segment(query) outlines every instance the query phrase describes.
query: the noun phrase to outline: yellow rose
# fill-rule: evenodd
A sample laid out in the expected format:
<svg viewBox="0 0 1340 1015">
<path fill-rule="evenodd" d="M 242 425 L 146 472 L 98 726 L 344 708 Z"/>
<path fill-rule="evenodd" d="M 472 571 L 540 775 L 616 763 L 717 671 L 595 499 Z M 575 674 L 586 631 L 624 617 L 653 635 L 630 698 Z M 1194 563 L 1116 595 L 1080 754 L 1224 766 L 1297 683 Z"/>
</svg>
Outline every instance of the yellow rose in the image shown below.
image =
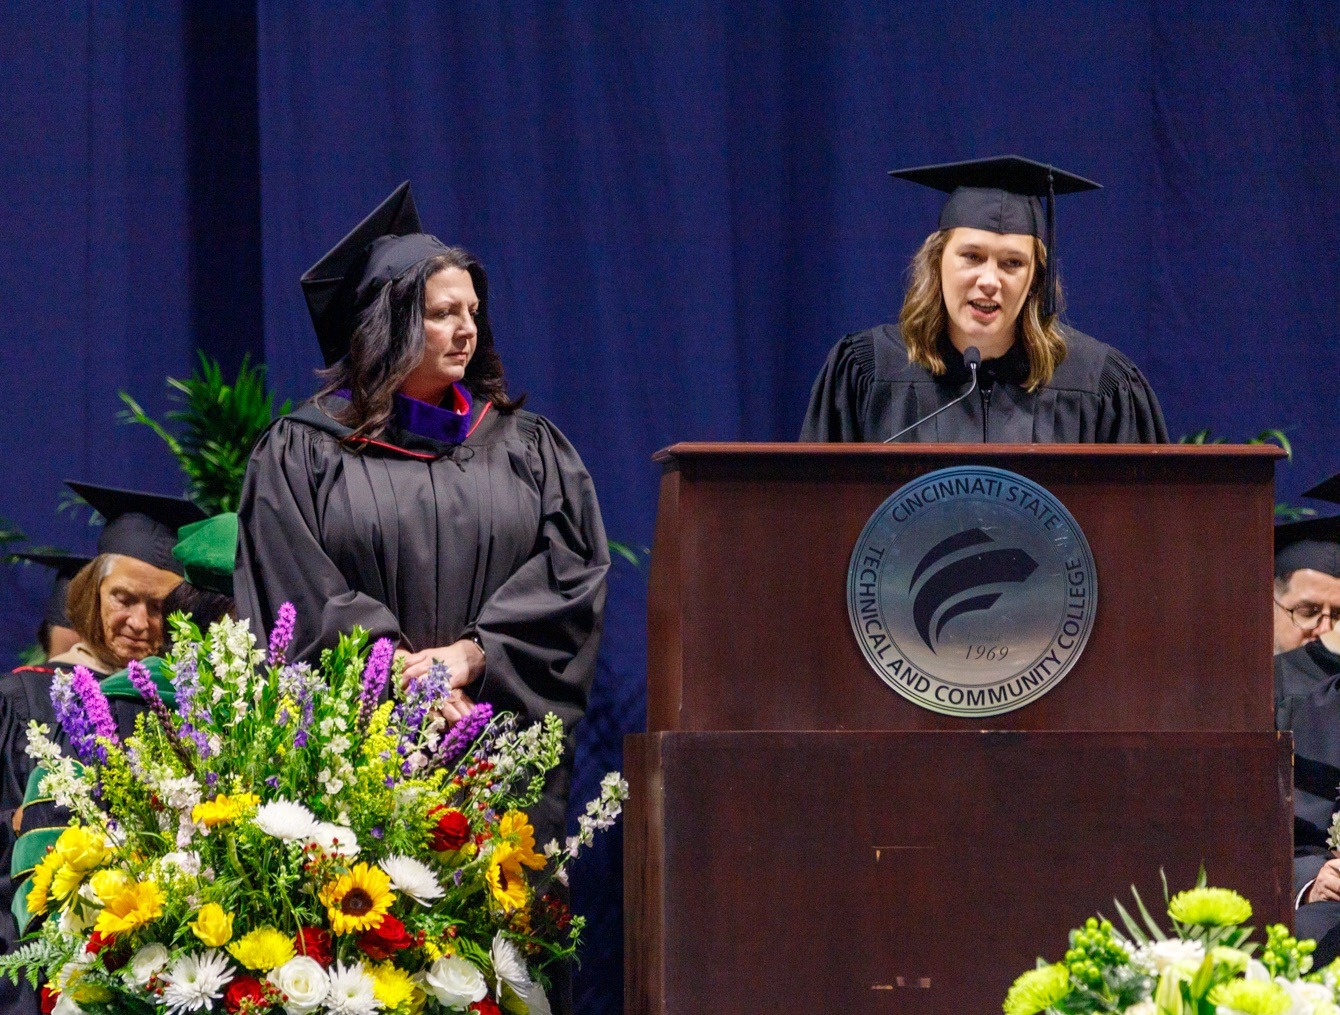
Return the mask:
<svg viewBox="0 0 1340 1015">
<path fill-rule="evenodd" d="M 199 911 L 195 920 L 189 924 L 194 935 L 207 946 L 213 948 L 221 947 L 232 938 L 234 915 L 225 912 L 217 903 L 206 903 Z"/>
<path fill-rule="evenodd" d="M 94 873 L 88 883 L 104 906 L 113 898 L 121 894 L 130 883 L 130 877 L 123 871 L 110 869 L 104 869 Z"/>
<path fill-rule="evenodd" d="M 54 851 L 61 856 L 62 862 L 76 872 L 87 872 L 102 863 L 108 853 L 105 839 L 101 834 L 74 824 L 64 830 L 56 842 Z"/>
</svg>

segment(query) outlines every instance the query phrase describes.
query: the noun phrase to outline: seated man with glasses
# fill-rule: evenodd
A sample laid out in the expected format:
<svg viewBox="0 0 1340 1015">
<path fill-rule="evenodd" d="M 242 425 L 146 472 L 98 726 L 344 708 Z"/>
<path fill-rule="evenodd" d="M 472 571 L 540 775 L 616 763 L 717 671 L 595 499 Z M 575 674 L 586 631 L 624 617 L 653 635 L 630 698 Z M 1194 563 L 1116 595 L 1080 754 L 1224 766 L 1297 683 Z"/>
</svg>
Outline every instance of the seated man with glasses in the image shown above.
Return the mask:
<svg viewBox="0 0 1340 1015">
<path fill-rule="evenodd" d="M 1340 673 L 1340 515 L 1276 525 L 1275 536 L 1273 629 L 1275 660 L 1275 697 L 1277 728 L 1293 728 L 1288 716 L 1291 700 L 1308 694 Z M 1306 491 L 1305 496 L 1340 503 L 1340 475 Z"/>
</svg>

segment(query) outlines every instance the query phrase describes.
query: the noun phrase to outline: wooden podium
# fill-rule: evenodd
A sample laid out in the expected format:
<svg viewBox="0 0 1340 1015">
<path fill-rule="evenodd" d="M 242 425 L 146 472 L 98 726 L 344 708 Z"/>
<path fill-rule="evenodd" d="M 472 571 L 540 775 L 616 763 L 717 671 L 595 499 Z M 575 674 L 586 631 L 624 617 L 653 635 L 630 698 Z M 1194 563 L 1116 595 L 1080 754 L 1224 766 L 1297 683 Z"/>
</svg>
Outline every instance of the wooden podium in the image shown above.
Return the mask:
<svg viewBox="0 0 1340 1015">
<path fill-rule="evenodd" d="M 1065 931 L 1138 885 L 1146 900 L 1161 903 L 1160 866 L 1174 888 L 1190 886 L 1203 862 L 1213 884 L 1238 889 L 1254 902 L 1254 923 L 1289 922 L 1291 910 L 1291 744 L 1273 729 L 1271 647 L 1273 447 L 679 444 L 657 455 L 664 469 L 650 571 L 648 733 L 627 738 L 624 758 L 633 793 L 626 815 L 626 1011 L 633 1015 L 697 1015 L 709 1012 L 992 1012 L 1038 953 L 1056 961 L 1066 949 Z M 989 719 L 964 719 L 924 710 L 887 687 L 863 659 L 847 617 L 846 582 L 851 552 L 870 515 L 901 485 L 934 469 L 965 464 L 996 466 L 1040 483 L 1069 509 L 1092 548 L 1099 583 L 1098 614 L 1084 655 L 1055 689 L 1030 705 Z"/>
</svg>

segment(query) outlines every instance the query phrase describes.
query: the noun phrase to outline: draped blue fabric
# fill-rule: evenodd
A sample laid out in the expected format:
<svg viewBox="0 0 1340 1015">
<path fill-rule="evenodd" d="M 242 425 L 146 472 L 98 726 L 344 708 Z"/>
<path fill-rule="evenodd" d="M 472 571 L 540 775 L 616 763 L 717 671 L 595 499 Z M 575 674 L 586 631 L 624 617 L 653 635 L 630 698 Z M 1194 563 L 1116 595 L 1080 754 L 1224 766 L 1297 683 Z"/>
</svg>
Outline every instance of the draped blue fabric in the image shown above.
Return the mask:
<svg viewBox="0 0 1340 1015">
<path fill-rule="evenodd" d="M 927 2 L 734 4 L 262 1 L 229 14 L 164 0 L 149 4 L 27 7 L 0 12 L 0 103 L 7 140 L 0 152 L 3 395 L 9 410 L 0 441 L 11 490 L 0 509 L 40 540 L 84 548 L 88 535 L 51 512 L 61 475 L 176 489 L 172 466 L 147 435 L 113 425 L 116 387 L 128 387 L 159 408 L 163 374 L 185 371 L 196 344 L 229 358 L 260 349 L 284 394 L 308 394 L 320 360 L 296 277 L 397 183 L 410 178 L 429 231 L 474 250 L 490 270 L 495 334 L 513 387 L 558 424 L 586 457 L 614 538 L 649 544 L 658 478 L 650 453 L 676 440 L 791 439 L 797 431 L 813 374 L 838 336 L 896 316 L 905 262 L 936 221 L 937 197 L 884 177 L 892 167 L 1011 152 L 1051 162 L 1106 183 L 1105 190 L 1058 201 L 1059 248 L 1071 324 L 1127 352 L 1151 377 L 1175 435 L 1205 427 L 1236 441 L 1278 425 L 1295 441 L 1296 461 L 1279 471 L 1285 499 L 1338 468 L 1334 282 L 1340 226 L 1340 8 L 1287 3 L 1013 2 L 966 8 Z M 617 567 L 601 668 L 582 742 L 576 799 L 590 795 L 602 770 L 619 765 L 621 735 L 644 723 L 645 571 Z M 573 895 L 591 920 L 578 988 L 585 1012 L 618 1011 L 620 993 L 619 834 L 582 861 Z M 40 582 L 26 575 L 0 611 L 6 648 L 29 638 Z"/>
</svg>

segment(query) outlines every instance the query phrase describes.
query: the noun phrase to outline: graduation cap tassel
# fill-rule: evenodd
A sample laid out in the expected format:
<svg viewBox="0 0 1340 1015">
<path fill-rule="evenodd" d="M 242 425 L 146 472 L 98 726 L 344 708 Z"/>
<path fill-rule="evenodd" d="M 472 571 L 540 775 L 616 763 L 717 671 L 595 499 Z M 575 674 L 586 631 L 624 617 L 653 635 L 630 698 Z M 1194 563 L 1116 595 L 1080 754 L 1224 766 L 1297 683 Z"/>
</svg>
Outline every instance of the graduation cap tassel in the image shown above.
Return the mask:
<svg viewBox="0 0 1340 1015">
<path fill-rule="evenodd" d="M 1058 265 L 1055 244 L 1055 216 L 1054 207 L 1055 187 L 1053 170 L 1049 166 L 1047 170 L 1046 241 L 1048 262 L 1047 275 L 1045 282 L 1045 289 L 1043 313 L 1044 318 L 1050 318 L 1057 313 L 1057 287 L 1056 282 Z"/>
</svg>

